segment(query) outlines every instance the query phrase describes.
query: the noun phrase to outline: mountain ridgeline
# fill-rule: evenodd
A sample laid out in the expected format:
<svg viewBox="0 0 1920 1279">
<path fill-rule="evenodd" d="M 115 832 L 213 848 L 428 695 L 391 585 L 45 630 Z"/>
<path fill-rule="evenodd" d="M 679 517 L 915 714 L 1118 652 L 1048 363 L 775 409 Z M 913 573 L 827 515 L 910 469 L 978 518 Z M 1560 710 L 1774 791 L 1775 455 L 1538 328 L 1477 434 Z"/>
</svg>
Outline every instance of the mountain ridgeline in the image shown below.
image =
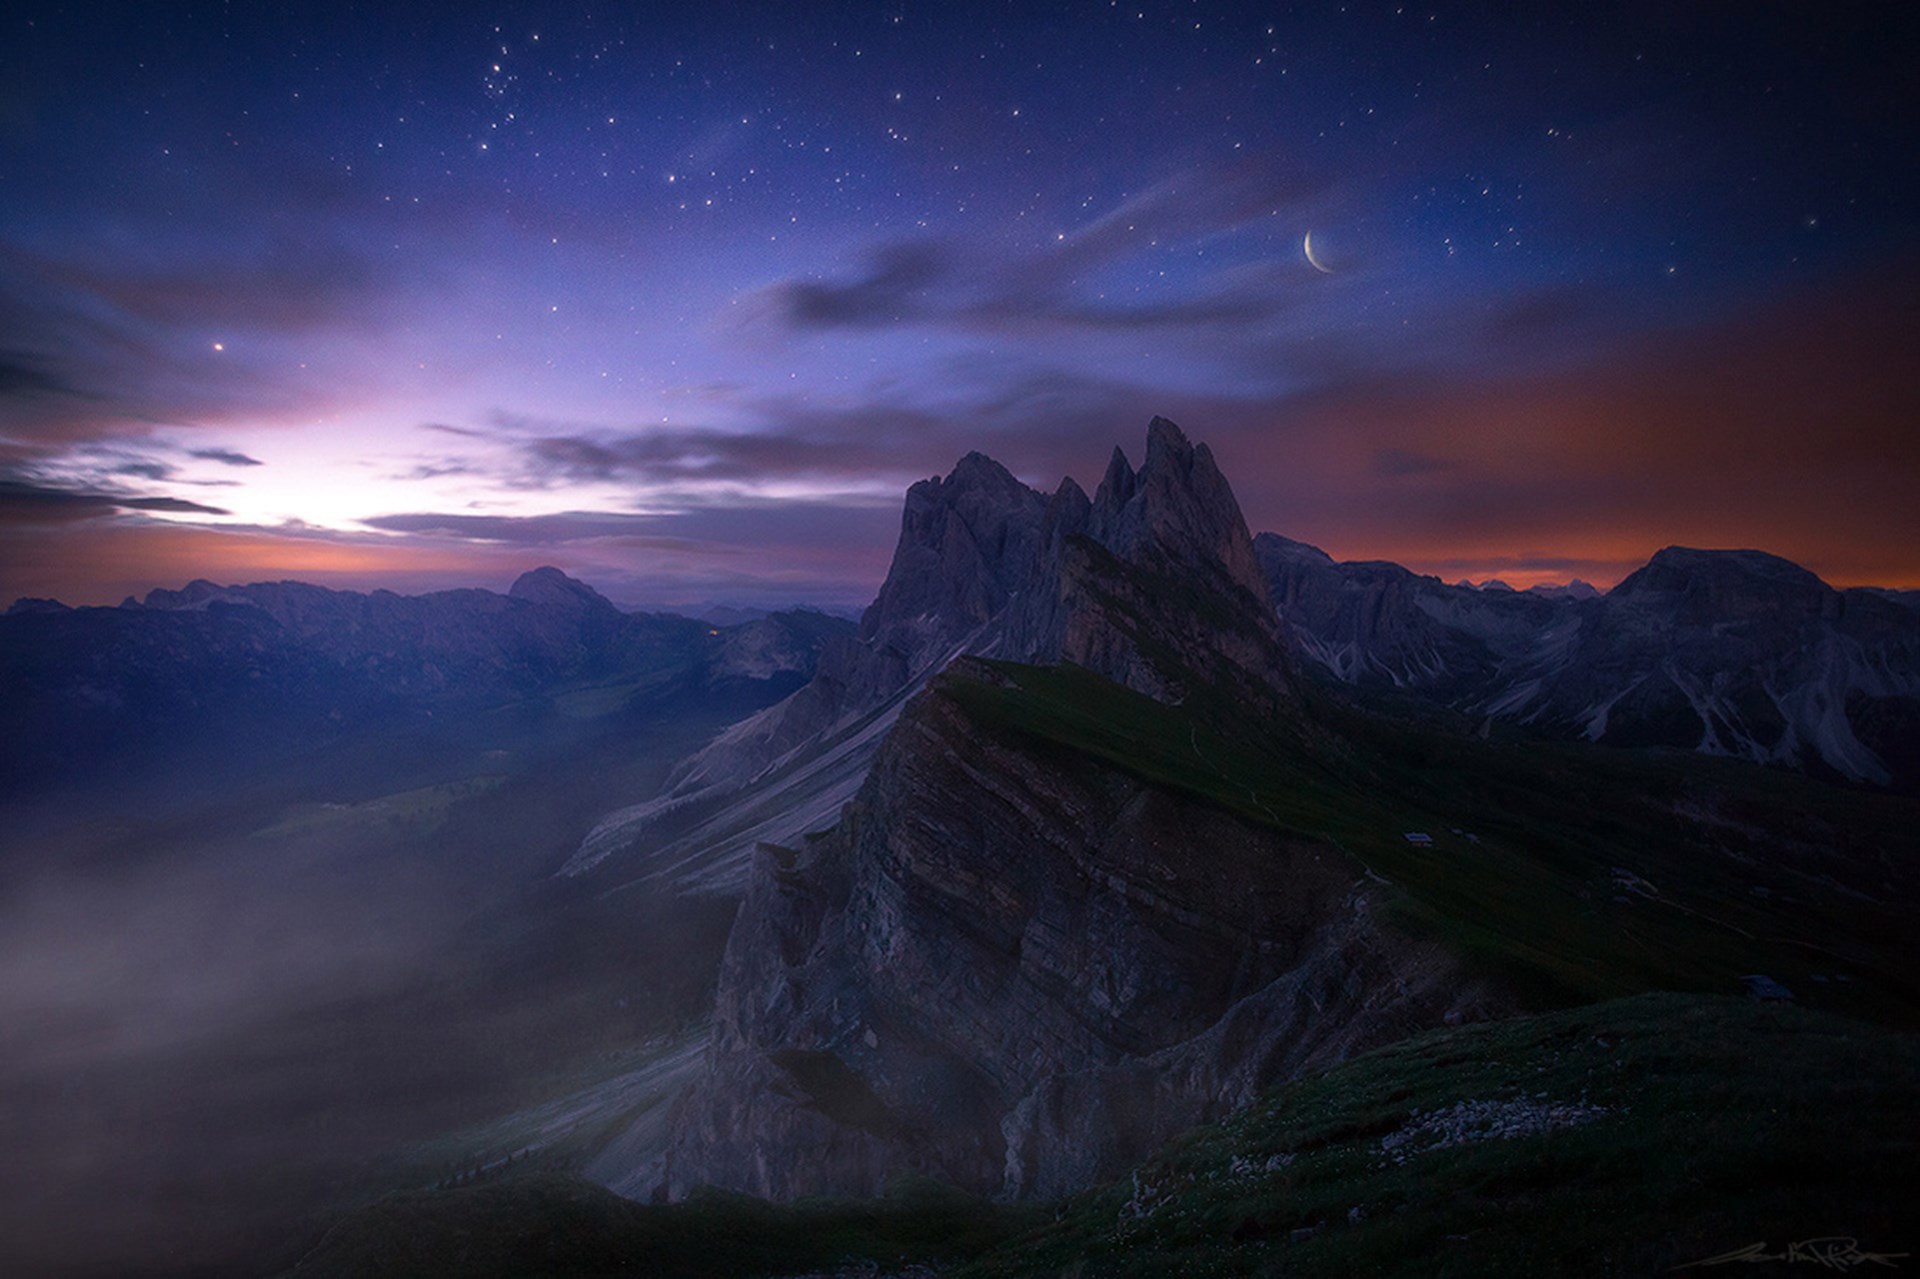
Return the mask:
<svg viewBox="0 0 1920 1279">
<path fill-rule="evenodd" d="M 1287 570 L 1312 549 L 1252 537 L 1209 451 L 1156 418 L 1137 472 L 1118 451 L 1092 499 L 1070 480 L 1043 497 L 979 454 L 909 491 L 892 571 L 854 637 L 827 650 L 807 687 L 724 734 L 677 769 L 660 798 L 601 823 L 568 872 L 670 893 L 744 893 L 723 962 L 707 1056 L 655 1144 L 597 1172 L 623 1194 L 679 1196 L 709 1184 L 783 1200 L 825 1193 L 875 1194 L 908 1173 L 1011 1199 L 1064 1195 L 1121 1173 L 1177 1132 L 1235 1111 L 1266 1088 L 1422 1030 L 1654 988 L 1733 992 L 1755 971 L 1832 988 L 1834 1004 L 1910 1022 L 1917 1007 L 1900 920 L 1916 899 L 1910 867 L 1888 860 L 1913 812 L 1904 799 L 1857 799 L 1811 782 L 1754 785 L 1752 770 L 1460 734 L 1365 708 L 1305 675 L 1297 651 L 1348 676 L 1385 661 L 1357 641 L 1342 655 L 1316 640 L 1312 621 L 1362 617 L 1334 575 L 1300 583 Z M 1578 647 L 1581 628 L 1612 635 L 1606 678 L 1643 687 L 1630 663 L 1695 674 L 1711 663 L 1670 634 L 1731 636 L 1741 670 L 1761 669 L 1760 648 L 1808 642 L 1839 610 L 1760 598 L 1744 576 L 1769 557 L 1668 552 L 1623 591 L 1631 612 L 1591 601 L 1462 596 L 1450 625 L 1414 601 L 1404 661 L 1454 696 L 1488 695 L 1439 680 L 1474 658 L 1499 675 L 1492 634 L 1514 649 Z M 1392 593 L 1412 575 L 1368 565 Z"/>
<path fill-rule="evenodd" d="M 906 495 L 901 536 L 890 571 L 854 638 L 824 648 L 814 678 L 791 698 L 737 725 L 678 768 L 659 797 L 610 816 L 583 844 L 568 871 L 610 882 L 651 882 L 683 891 L 739 893 L 755 845 L 792 843 L 832 823 L 858 789 L 878 748 L 908 699 L 956 657 L 967 654 L 1031 663 L 1069 662 L 1152 696 L 1176 698 L 1195 679 L 1234 688 L 1253 705 L 1276 710 L 1293 696 L 1292 666 L 1243 517 L 1208 448 L 1191 444 L 1174 424 L 1156 417 L 1137 473 L 1118 450 L 1092 499 L 1070 478 L 1044 497 L 979 452 L 964 457 L 949 476 L 916 483 Z"/>
<path fill-rule="evenodd" d="M 1920 615 L 1909 593 L 1834 589 L 1803 568 L 1765 552 L 1667 548 L 1605 595 L 1527 592 L 1449 585 L 1382 561 L 1338 563 L 1312 546 L 1263 533 L 1254 546 L 1297 649 L 1316 667 L 1359 688 L 1393 689 L 1440 702 L 1473 716 L 1514 722 L 1537 733 L 1626 747 L 1665 747 L 1732 756 L 1880 786 L 1920 787 Z"/>
<path fill-rule="evenodd" d="M 896 566 L 861 629 L 896 682 L 918 687 L 880 743 L 862 785 L 830 833 L 785 848 L 762 844 L 724 962 L 707 1073 L 682 1103 L 660 1176 L 673 1194 L 709 1182 L 782 1198 L 824 1191 L 876 1193 L 903 1172 L 923 1172 L 978 1192 L 1057 1195 L 1129 1165 L 1172 1133 L 1246 1100 L 1276 1077 L 1498 1002 L 1441 951 L 1376 922 L 1370 895 L 1326 849 L 1263 829 L 1090 755 L 1067 758 L 1007 722 L 996 695 L 1019 692 L 1018 677 L 968 657 L 927 680 L 913 660 L 967 651 L 1074 672 L 1089 697 L 1116 705 L 1207 704 L 1312 735 L 1237 504 L 1206 450 L 1156 418 L 1138 473 L 1118 453 L 1090 502 L 1069 481 L 1043 506 L 978 455 L 910 494 Z M 1216 744 L 1194 735 L 1180 747 L 1205 772 Z"/>
<path fill-rule="evenodd" d="M 1119 449 L 1091 494 L 1070 479 L 1041 493 L 978 452 L 908 490 L 891 571 L 858 625 L 804 610 L 733 625 L 622 610 L 553 568 L 497 592 L 349 593 L 289 582 L 157 591 L 113 609 L 23 600 L 0 619 L 0 885 L 0 1012 L 24 1031 L 0 1055 L 19 1173 L 0 1198 L 0 1254 L 28 1272 L 128 1273 L 163 1252 L 177 1273 L 345 1275 L 564 1270 L 635 1270 L 763 1275 L 908 1264 L 892 1232 L 958 1275 L 1250 1273 L 1324 1255 L 1321 1273 L 1420 1272 L 1457 1245 L 1472 1274 L 1517 1240 L 1581 1222 L 1590 1257 L 1507 1272 L 1646 1273 L 1712 1254 L 1789 1219 L 1814 1231 L 1905 1220 L 1912 1144 L 1874 1111 L 1814 1125 L 1838 1060 L 1873 1107 L 1906 1104 L 1919 1022 L 1920 612 L 1909 594 L 1831 588 L 1788 562 L 1752 551 L 1666 550 L 1610 592 L 1474 590 L 1249 530 L 1211 451 L 1156 417 L 1137 469 Z M 1773 1198 L 1733 1204 L 1756 1168 L 1775 1170 Z M 1714 1138 L 1671 1158 L 1675 1126 L 1705 1123 Z"/>
<path fill-rule="evenodd" d="M 806 680 L 823 646 L 851 628 L 842 620 L 801 610 L 724 628 L 669 614 L 625 614 L 592 588 L 550 567 L 523 573 L 506 594 L 470 588 L 417 596 L 339 591 L 292 581 L 227 587 L 199 580 L 111 608 L 68 608 L 50 600 L 19 601 L 0 621 L 0 670 L 9 690 L 0 713 L 0 801 L 75 785 L 94 789 L 110 773 L 170 779 L 264 773 L 334 744 L 375 737 L 446 737 L 448 723 L 482 717 L 496 724 L 537 706 L 572 720 L 590 719 L 613 707 L 688 702 L 732 706 L 738 714 L 779 699 Z"/>
</svg>

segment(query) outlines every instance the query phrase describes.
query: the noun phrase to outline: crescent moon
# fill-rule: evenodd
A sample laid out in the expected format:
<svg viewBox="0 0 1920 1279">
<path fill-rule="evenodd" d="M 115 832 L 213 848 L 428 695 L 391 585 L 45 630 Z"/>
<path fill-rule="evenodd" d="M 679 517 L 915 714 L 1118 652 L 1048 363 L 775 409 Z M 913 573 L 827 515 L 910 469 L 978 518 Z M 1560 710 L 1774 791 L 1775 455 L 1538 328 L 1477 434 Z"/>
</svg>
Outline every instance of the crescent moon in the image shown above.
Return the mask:
<svg viewBox="0 0 1920 1279">
<path fill-rule="evenodd" d="M 1303 243 L 1303 250 L 1310 265 L 1320 272 L 1327 274 L 1334 274 L 1333 270 L 1316 258 L 1311 242 L 1311 230 L 1306 233 Z"/>
</svg>

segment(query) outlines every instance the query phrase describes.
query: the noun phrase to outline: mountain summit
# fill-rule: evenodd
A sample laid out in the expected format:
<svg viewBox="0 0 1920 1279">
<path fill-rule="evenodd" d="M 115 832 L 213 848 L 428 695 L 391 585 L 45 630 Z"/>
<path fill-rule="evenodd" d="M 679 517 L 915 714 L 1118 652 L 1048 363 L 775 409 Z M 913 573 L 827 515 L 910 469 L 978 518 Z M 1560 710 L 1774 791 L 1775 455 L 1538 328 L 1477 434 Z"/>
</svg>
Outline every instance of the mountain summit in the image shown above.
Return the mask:
<svg viewBox="0 0 1920 1279">
<path fill-rule="evenodd" d="M 788 699 L 730 730 L 678 768 L 660 797 L 608 817 L 589 835 L 567 869 L 622 880 L 663 878 L 695 891 L 738 892 L 756 842 L 785 843 L 829 824 L 858 789 L 881 740 L 910 696 L 962 654 L 1034 663 L 1070 662 L 1162 701 L 1180 702 L 1196 681 L 1226 686 L 1258 705 L 1277 707 L 1292 697 L 1292 667 L 1240 507 L 1206 446 L 1192 444 L 1174 423 L 1156 416 L 1149 426 L 1143 463 L 1137 472 L 1118 448 L 1093 500 L 1069 478 L 1049 498 L 1030 488 L 985 454 L 968 453 L 947 476 L 916 482 L 905 495 L 899 539 L 887 577 L 861 621 L 858 639 L 824 651 L 813 680 Z"/>
<path fill-rule="evenodd" d="M 1222 771 L 1244 742 L 1222 737 L 1220 724 L 1248 725 L 1265 742 L 1316 742 L 1241 511 L 1209 452 L 1157 417 L 1138 471 L 1118 449 L 1092 500 L 1069 480 L 1045 501 L 979 455 L 909 493 L 895 566 L 844 661 L 759 719 L 779 732 L 883 668 L 895 682 L 882 712 L 848 708 L 851 726 L 798 744 L 739 792 L 758 819 L 722 833 L 761 839 L 751 864 L 736 853 L 745 895 L 722 965 L 711 1041 L 697 1082 L 677 1104 L 666 1151 L 611 1172 L 624 1192 L 681 1194 L 704 1182 L 780 1199 L 826 1193 L 877 1194 L 902 1173 L 924 1173 L 975 1192 L 1020 1198 L 1068 1193 L 1124 1169 L 1173 1133 L 1249 1101 L 1263 1086 L 1421 1026 L 1483 1015 L 1505 998 L 1439 947 L 1389 923 L 1344 853 L 1255 823 L 1131 766 L 1150 740 L 1164 748 L 1171 774 L 1264 806 L 1263 798 Z M 854 790 L 823 812 L 818 780 L 837 763 Z M 730 735 L 695 759 L 698 770 L 743 745 Z M 778 803 L 807 821 L 779 820 Z"/>
</svg>

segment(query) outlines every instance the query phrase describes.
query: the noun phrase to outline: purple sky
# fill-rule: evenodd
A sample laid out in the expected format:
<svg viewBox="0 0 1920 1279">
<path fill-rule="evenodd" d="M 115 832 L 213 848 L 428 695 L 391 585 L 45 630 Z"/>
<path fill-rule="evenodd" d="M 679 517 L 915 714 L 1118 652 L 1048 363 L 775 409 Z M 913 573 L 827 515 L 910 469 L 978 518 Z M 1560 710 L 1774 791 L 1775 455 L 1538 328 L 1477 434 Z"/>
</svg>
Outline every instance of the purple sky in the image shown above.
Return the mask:
<svg viewBox="0 0 1920 1279">
<path fill-rule="evenodd" d="M 1164 412 L 1217 452 L 1255 527 L 1453 577 L 1614 581 L 1665 543 L 1761 546 L 1844 582 L 1920 585 L 1915 117 L 1903 94 L 1915 23 L 1905 6 L 1743 6 L 1703 16 L 1630 6 L 1503 20 L 1451 5 L 653 6 L 587 17 L 576 6 L 22 5 L 9 8 L 0 43 L 0 602 L 25 593 L 95 603 L 198 576 L 413 588 L 504 582 L 534 563 L 561 564 L 628 605 L 865 601 L 886 567 L 904 486 L 981 448 L 1036 485 L 1096 480 L 1115 443 L 1137 454 L 1147 418 Z"/>
</svg>

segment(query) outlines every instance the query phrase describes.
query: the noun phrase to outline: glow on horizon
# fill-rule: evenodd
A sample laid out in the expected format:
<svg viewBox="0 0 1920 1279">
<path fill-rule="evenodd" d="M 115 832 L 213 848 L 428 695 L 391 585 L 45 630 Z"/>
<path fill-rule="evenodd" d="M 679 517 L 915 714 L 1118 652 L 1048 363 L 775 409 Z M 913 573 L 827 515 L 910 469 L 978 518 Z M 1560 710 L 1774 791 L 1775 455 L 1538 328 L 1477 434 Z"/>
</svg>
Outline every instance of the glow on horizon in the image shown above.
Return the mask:
<svg viewBox="0 0 1920 1279">
<path fill-rule="evenodd" d="M 1658 12 L 1561 10 L 1531 26 L 1385 9 L 1254 17 L 1234 6 L 1010 11 L 987 25 L 966 8 L 693 13 L 673 7 L 544 15 L 536 41 L 526 13 L 111 8 L 107 19 L 33 5 L 11 32 L 21 59 L 69 72 L 20 85 L 22 127 L 0 138 L 12 199 L 0 213 L 0 592 L 96 599 L 110 591 L 238 569 L 444 583 L 542 561 L 609 575 L 629 601 L 652 595 L 854 599 L 878 585 L 902 489 L 978 448 L 1042 489 L 1071 474 L 1087 487 L 1157 412 L 1215 448 L 1253 527 L 1458 578 L 1619 577 L 1666 543 L 1759 546 L 1846 582 L 1920 580 L 1920 438 L 1909 347 L 1915 272 L 1904 134 L 1860 127 L 1873 105 L 1827 15 L 1775 16 L 1743 43 L 1719 23 L 1677 29 Z M 1780 84 L 1768 51 L 1779 38 L 1798 71 Z"/>
</svg>

